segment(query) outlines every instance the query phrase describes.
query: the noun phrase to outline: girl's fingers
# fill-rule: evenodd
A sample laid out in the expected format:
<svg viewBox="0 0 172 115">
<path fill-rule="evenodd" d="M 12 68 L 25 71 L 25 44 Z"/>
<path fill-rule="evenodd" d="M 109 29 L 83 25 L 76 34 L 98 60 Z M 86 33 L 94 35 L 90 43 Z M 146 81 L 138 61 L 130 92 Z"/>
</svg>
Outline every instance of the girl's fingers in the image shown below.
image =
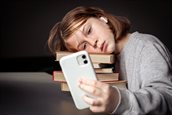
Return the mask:
<svg viewBox="0 0 172 115">
<path fill-rule="evenodd" d="M 86 92 L 92 95 L 97 96 L 101 96 L 103 92 L 102 93 L 101 89 L 88 85 L 82 84 L 80 84 L 79 87 Z"/>
<path fill-rule="evenodd" d="M 100 106 L 90 106 L 90 110 L 93 112 L 98 113 L 103 111 Z"/>
<path fill-rule="evenodd" d="M 101 89 L 105 84 L 106 83 L 99 82 L 101 81 L 87 79 L 83 78 L 81 79 L 80 79 L 79 83 L 82 84 L 88 85 L 91 86 L 96 87 Z"/>
<path fill-rule="evenodd" d="M 90 105 L 90 110 L 93 112 L 100 112 L 105 111 L 106 107 L 102 105 L 104 104 L 103 103 L 100 98 L 95 98 L 97 99 L 93 98 L 89 98 L 91 97 L 85 95 L 84 97 L 83 95 L 83 100 L 88 104 Z"/>
<path fill-rule="evenodd" d="M 80 78 L 79 85 L 81 88 L 81 89 L 85 90 L 85 91 L 95 95 L 100 96 L 100 94 L 103 95 L 104 93 L 108 93 L 110 89 L 110 85 L 105 83 L 103 83 L 99 81 L 87 79 L 82 78 L 81 80 Z"/>
<path fill-rule="evenodd" d="M 101 106 L 102 105 L 102 101 L 101 103 L 100 99 L 96 98 L 98 99 L 94 98 L 90 97 L 91 96 L 84 95 L 83 98 L 84 101 L 91 106 Z"/>
</svg>

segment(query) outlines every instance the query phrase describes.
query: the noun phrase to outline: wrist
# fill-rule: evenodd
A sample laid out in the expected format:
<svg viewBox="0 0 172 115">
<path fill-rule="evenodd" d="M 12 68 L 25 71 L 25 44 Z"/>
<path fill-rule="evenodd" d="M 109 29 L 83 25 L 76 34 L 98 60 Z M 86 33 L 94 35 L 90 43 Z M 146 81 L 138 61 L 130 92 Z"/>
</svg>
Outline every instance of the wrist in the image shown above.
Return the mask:
<svg viewBox="0 0 172 115">
<path fill-rule="evenodd" d="M 121 97 L 119 89 L 117 87 L 113 86 L 111 89 L 113 93 L 111 97 L 113 100 L 113 104 L 111 104 L 112 106 L 111 107 L 110 114 L 114 114 L 118 107 L 121 101 Z"/>
</svg>

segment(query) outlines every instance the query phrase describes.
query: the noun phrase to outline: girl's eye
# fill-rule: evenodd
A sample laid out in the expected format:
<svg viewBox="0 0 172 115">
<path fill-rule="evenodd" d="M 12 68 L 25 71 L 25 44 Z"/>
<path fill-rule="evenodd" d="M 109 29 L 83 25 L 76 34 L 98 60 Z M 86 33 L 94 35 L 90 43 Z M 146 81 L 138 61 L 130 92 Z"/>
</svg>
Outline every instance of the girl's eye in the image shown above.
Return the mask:
<svg viewBox="0 0 172 115">
<path fill-rule="evenodd" d="M 89 26 L 87 33 L 88 36 L 92 31 L 92 28 L 90 27 Z"/>
<path fill-rule="evenodd" d="M 84 43 L 83 46 L 84 51 L 87 47 L 87 43 Z"/>
</svg>

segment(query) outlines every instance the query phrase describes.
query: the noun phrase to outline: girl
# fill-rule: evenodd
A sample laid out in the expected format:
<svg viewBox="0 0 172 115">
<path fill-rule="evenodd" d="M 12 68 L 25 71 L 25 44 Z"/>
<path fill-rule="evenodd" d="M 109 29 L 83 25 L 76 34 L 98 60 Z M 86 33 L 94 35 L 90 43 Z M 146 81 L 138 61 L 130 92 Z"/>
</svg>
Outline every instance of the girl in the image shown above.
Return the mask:
<svg viewBox="0 0 172 115">
<path fill-rule="evenodd" d="M 161 115 L 168 114 L 172 114 L 172 72 L 171 55 L 169 51 L 160 40 L 158 40 L 155 36 L 141 33 L 137 32 L 129 33 L 130 27 L 130 22 L 127 18 L 113 15 L 106 12 L 101 9 L 94 7 L 77 7 L 67 13 L 61 21 L 55 24 L 51 31 L 49 36 L 48 43 L 50 50 L 55 53 L 57 51 L 76 51 L 85 50 L 91 53 L 113 53 L 116 55 L 117 61 L 114 66 L 116 66 L 116 71 L 120 73 L 120 79 L 128 80 L 128 89 L 121 89 L 116 87 L 112 87 L 107 84 L 103 83 L 99 81 L 95 81 L 87 79 L 81 79 L 80 82 L 79 87 L 83 90 L 93 95 L 98 98 L 91 98 L 86 95 L 82 98 L 86 103 L 90 104 L 90 110 L 94 112 L 102 112 L 116 114 L 129 114 L 133 115 L 140 114 L 146 114 Z"/>
</svg>

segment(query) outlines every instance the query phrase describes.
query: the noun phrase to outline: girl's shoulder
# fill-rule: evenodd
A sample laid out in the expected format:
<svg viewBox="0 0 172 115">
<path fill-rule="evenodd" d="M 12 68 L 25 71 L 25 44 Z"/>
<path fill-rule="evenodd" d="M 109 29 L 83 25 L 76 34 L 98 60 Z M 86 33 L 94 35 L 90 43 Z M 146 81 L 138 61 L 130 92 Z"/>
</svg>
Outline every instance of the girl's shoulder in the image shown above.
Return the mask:
<svg viewBox="0 0 172 115">
<path fill-rule="evenodd" d="M 151 34 L 141 33 L 136 31 L 137 32 L 133 32 L 131 35 L 131 39 L 132 39 L 145 43 L 161 43 L 161 41 L 155 36 Z"/>
</svg>

